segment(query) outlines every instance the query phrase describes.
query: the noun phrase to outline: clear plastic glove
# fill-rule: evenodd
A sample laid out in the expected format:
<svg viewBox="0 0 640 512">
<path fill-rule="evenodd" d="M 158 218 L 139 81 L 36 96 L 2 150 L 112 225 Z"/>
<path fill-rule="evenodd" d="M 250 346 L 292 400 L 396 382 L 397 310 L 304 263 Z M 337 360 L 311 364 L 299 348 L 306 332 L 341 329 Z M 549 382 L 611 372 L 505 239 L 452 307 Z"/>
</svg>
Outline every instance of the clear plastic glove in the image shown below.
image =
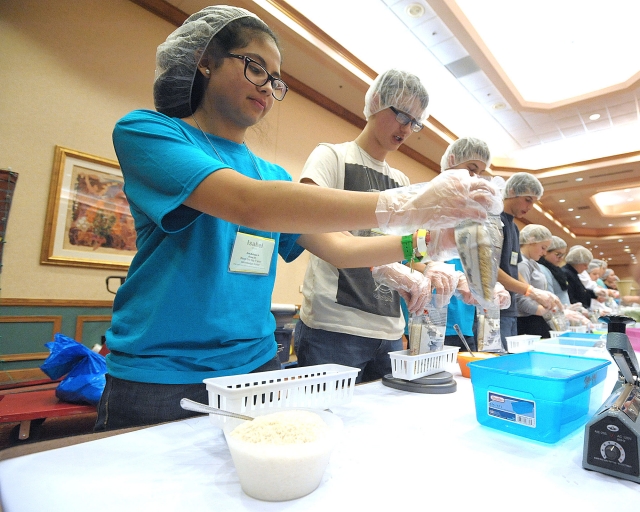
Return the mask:
<svg viewBox="0 0 640 512">
<path fill-rule="evenodd" d="M 443 307 L 449 303 L 451 297 L 456 290 L 457 282 L 461 273 L 455 270 L 454 266 L 441 262 L 431 261 L 426 264 L 426 268 L 423 273 L 431 281 L 432 291 L 434 288 L 438 303 L 433 305 L 437 308 Z"/>
<path fill-rule="evenodd" d="M 599 286 L 594 289 L 594 294 L 595 292 L 596 296 L 598 299 L 605 298 L 605 300 L 608 295 L 607 290 Z"/>
<path fill-rule="evenodd" d="M 543 306 L 546 310 L 557 310 L 562 311 L 564 308 L 558 297 L 554 294 L 550 292 L 532 287 L 529 296 L 531 298 Z"/>
<path fill-rule="evenodd" d="M 459 278 L 456 290 L 456 294 L 465 304 L 472 305 L 478 305 L 478 304 L 469 288 L 468 282 L 466 277 L 463 272 Z"/>
<path fill-rule="evenodd" d="M 509 292 L 505 288 L 502 284 L 496 283 L 494 290 L 494 303 L 501 309 L 508 309 L 511 304 L 511 296 Z"/>
<path fill-rule="evenodd" d="M 585 316 L 581 313 L 573 310 L 567 307 L 564 312 L 565 316 L 569 322 L 573 325 L 589 325 L 590 323 L 589 318 Z"/>
<path fill-rule="evenodd" d="M 574 311 L 578 312 L 586 316 L 587 316 L 589 312 L 586 308 L 584 308 L 583 304 L 579 302 L 572 304 L 565 309 L 570 309 Z"/>
<path fill-rule="evenodd" d="M 453 227 L 462 220 L 470 220 L 484 221 L 489 213 L 499 214 L 502 210 L 502 198 L 497 189 L 488 181 L 470 175 L 466 169 L 443 172 L 429 182 L 420 183 L 406 187 L 394 188 L 382 191 L 379 195 L 376 211 L 379 228 L 385 233 L 399 235 L 410 233 L 421 227 L 428 229 L 449 228 Z"/>
<path fill-rule="evenodd" d="M 430 230 L 430 240 L 427 245 L 427 252 L 429 259 L 437 261 L 446 261 L 458 257 L 458 252 L 455 239 L 455 228 L 444 228 L 440 229 Z"/>
<path fill-rule="evenodd" d="M 424 276 L 421 272 L 412 270 L 406 266 L 399 263 L 394 263 L 372 268 L 372 275 L 374 279 L 378 284 L 386 286 L 398 292 L 407 304 L 409 312 L 422 314 L 432 298 L 432 287 L 429 278 Z"/>
</svg>

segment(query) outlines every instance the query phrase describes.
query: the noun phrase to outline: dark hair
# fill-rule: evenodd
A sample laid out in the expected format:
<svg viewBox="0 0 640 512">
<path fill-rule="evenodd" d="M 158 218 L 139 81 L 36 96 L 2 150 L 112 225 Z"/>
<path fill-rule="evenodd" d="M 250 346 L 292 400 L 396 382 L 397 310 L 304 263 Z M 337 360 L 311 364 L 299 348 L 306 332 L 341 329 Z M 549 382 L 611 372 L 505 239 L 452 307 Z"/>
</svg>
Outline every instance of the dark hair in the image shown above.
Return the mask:
<svg viewBox="0 0 640 512">
<path fill-rule="evenodd" d="M 214 62 L 214 68 L 220 67 L 223 59 L 231 50 L 244 48 L 250 44 L 255 38 L 268 36 L 273 40 L 281 54 L 282 52 L 278 38 L 272 30 L 260 20 L 253 17 L 243 17 L 230 22 L 213 37 L 204 53 L 207 56 Z M 186 115 L 191 115 L 197 108 L 202 100 L 203 95 L 206 87 L 206 78 L 200 73 L 196 72 L 192 86 L 190 100 L 190 112 Z"/>
</svg>

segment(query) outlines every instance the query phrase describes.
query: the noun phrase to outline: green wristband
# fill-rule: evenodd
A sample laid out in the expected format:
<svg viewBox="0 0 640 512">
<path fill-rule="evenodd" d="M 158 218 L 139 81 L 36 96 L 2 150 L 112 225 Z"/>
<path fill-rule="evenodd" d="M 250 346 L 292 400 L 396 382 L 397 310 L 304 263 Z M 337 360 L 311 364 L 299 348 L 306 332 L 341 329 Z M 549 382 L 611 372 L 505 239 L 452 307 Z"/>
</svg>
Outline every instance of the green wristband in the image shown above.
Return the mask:
<svg viewBox="0 0 640 512">
<path fill-rule="evenodd" d="M 411 234 L 402 236 L 401 241 L 402 246 L 403 250 L 404 259 L 408 261 L 415 261 L 415 258 L 413 244 L 413 235 Z"/>
</svg>

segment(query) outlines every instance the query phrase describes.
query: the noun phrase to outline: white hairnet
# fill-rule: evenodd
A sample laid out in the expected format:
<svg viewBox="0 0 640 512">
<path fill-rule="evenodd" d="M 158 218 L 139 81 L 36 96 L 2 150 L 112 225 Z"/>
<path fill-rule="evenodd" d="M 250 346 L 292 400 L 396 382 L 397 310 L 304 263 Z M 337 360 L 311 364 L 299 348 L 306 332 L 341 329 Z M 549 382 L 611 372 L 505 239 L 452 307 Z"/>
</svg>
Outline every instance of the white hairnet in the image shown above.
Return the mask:
<svg viewBox="0 0 640 512">
<path fill-rule="evenodd" d="M 552 235 L 552 240 L 550 245 L 547 250 L 550 251 L 566 248 L 567 244 L 563 239 L 559 237 L 554 235 L 553 237 Z"/>
<path fill-rule="evenodd" d="M 394 69 L 390 69 L 379 75 L 371 85 L 365 96 L 365 104 L 364 111 L 365 119 L 389 107 L 393 107 L 413 117 L 421 124 L 428 118 L 427 109 L 429 98 L 428 92 L 418 77 L 408 72 Z"/>
<path fill-rule="evenodd" d="M 617 278 L 615 279 L 620 280 L 614 274 L 614 271 L 611 269 L 606 269 L 602 277 L 603 281 L 604 280 L 614 275 L 614 278 Z"/>
<path fill-rule="evenodd" d="M 441 170 L 446 170 L 466 162 L 473 160 L 483 161 L 489 167 L 491 160 L 490 150 L 487 143 L 479 139 L 471 137 L 463 137 L 450 144 L 444 154 L 441 160 Z M 450 157 L 453 157 L 452 162 Z"/>
<path fill-rule="evenodd" d="M 595 259 L 592 259 L 588 266 L 587 271 L 590 272 L 593 270 L 605 267 L 606 263 L 602 260 L 598 259 L 593 258 Z"/>
<path fill-rule="evenodd" d="M 582 246 L 573 246 L 570 250 L 565 258 L 566 263 L 571 264 L 589 264 L 593 257 L 592 252 Z"/>
<path fill-rule="evenodd" d="M 504 198 L 512 198 L 524 196 L 531 196 L 540 199 L 543 194 L 543 186 L 537 178 L 529 173 L 525 172 L 521 172 L 513 175 L 506 181 L 504 192 Z"/>
<path fill-rule="evenodd" d="M 156 54 L 156 65 L 154 85 L 154 102 L 157 111 L 173 117 L 186 117 L 192 113 L 191 104 L 191 91 L 198 64 L 205 50 L 214 36 L 231 22 L 241 18 L 251 17 L 267 27 L 255 14 L 241 8 L 223 5 L 218 5 L 205 8 L 187 18 L 183 24 L 167 37 L 166 41 L 158 46 Z"/>
<path fill-rule="evenodd" d="M 551 240 L 553 236 L 549 229 L 542 225 L 532 224 L 527 225 L 520 231 L 519 240 L 520 245 L 532 244 Z"/>
</svg>

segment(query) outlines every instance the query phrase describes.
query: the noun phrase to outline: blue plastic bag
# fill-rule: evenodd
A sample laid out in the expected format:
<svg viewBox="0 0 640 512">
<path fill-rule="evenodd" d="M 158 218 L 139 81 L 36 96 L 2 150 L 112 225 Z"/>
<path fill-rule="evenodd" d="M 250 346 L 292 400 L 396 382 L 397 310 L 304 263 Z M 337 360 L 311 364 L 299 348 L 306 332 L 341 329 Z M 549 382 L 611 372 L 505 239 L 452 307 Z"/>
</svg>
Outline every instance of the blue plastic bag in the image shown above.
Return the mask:
<svg viewBox="0 0 640 512">
<path fill-rule="evenodd" d="M 92 405 L 98 404 L 106 383 L 106 362 L 104 356 L 95 353 L 80 343 L 57 332 L 53 342 L 46 343 L 45 347 L 49 348 L 50 354 L 40 368 L 47 375 L 54 380 L 66 375 L 56 389 L 56 397 L 62 401 L 76 403 L 88 403 Z"/>
</svg>

